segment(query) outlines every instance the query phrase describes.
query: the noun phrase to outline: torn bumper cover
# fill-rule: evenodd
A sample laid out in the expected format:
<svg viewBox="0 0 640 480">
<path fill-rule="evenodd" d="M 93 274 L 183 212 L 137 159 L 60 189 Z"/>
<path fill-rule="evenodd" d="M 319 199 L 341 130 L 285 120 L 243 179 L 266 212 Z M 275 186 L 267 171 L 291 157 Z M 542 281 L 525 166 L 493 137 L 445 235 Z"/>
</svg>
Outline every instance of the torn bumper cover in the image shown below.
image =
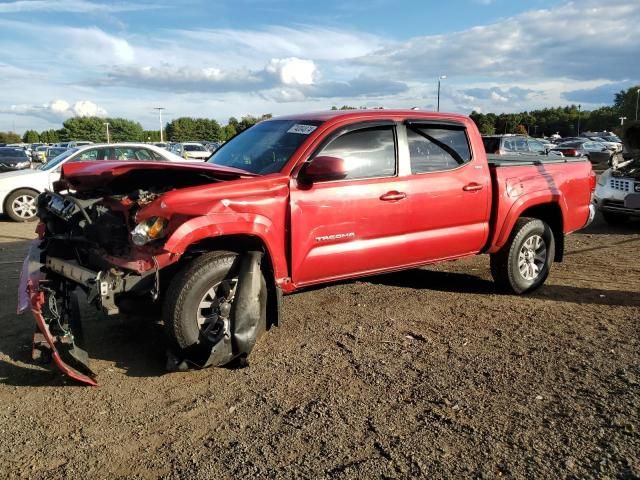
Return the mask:
<svg viewBox="0 0 640 480">
<path fill-rule="evenodd" d="M 97 385 L 96 376 L 89 367 L 89 357 L 84 349 L 81 319 L 77 293 L 78 287 L 86 292 L 88 302 L 96 305 L 109 314 L 119 313 L 114 299 L 117 294 L 132 291 L 149 277 L 154 277 L 153 272 L 147 275 L 122 274 L 114 269 L 95 272 L 71 261 L 45 255 L 42 240 L 34 240 L 23 265 L 19 290 L 18 314 L 31 308 L 37 327 L 33 337 L 32 359 L 50 359 L 66 376 L 86 385 Z M 198 348 L 179 359 L 175 358 L 176 368 L 180 364 L 189 364 L 200 368 L 225 365 L 239 358 L 246 358 L 253 348 L 266 318 L 266 302 L 261 300 L 261 295 L 267 295 L 261 284 L 261 252 L 247 252 L 242 258 L 238 275 L 238 288 L 231 312 L 228 334 L 201 342 Z"/>
<path fill-rule="evenodd" d="M 93 386 L 97 385 L 94 374 L 87 365 L 88 357 L 85 351 L 81 348 L 82 330 L 79 321 L 79 310 L 75 293 L 70 295 L 70 302 L 66 319 L 62 318 L 59 312 L 55 296 L 46 286 L 47 280 L 43 272 L 41 240 L 34 240 L 31 245 L 29 253 L 23 264 L 18 295 L 18 313 L 22 313 L 30 307 L 36 323 L 36 329 L 33 334 L 32 357 L 35 360 L 45 356 L 51 359 L 57 367 L 67 376 L 81 383 Z M 63 327 L 63 322 L 67 322 L 67 327 Z"/>
</svg>

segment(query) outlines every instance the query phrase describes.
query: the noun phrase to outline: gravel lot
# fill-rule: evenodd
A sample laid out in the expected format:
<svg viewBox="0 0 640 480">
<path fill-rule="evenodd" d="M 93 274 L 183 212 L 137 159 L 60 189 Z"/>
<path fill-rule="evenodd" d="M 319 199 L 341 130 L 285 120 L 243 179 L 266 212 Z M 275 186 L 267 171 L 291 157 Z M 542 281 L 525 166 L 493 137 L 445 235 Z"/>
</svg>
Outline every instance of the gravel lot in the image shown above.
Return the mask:
<svg viewBox="0 0 640 480">
<path fill-rule="evenodd" d="M 23 225 L 0 221 L 0 278 L 4 279 L 0 299 L 0 469 L 2 478 L 257 478 L 407 478 L 640 478 L 640 222 L 615 231 L 598 221 L 586 231 L 568 237 L 566 262 L 555 265 L 546 286 L 531 296 L 518 297 L 495 294 L 485 256 L 436 266 L 324 287 L 285 297 L 283 326 L 264 336 L 254 351 L 249 368 L 238 370 L 215 369 L 167 374 L 164 370 L 164 346 L 158 325 L 143 319 L 95 317 L 87 325 L 88 348 L 101 385 L 97 388 L 78 387 L 60 375 L 30 363 L 31 318 L 14 315 L 19 269 L 35 224 Z"/>
</svg>

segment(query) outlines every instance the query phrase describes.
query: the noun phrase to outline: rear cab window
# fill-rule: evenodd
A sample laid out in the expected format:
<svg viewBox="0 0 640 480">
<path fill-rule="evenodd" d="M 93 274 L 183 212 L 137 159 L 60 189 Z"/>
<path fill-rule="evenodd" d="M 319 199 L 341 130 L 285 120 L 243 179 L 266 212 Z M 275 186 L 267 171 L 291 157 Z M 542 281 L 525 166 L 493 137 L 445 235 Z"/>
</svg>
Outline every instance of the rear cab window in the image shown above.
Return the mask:
<svg viewBox="0 0 640 480">
<path fill-rule="evenodd" d="M 465 126 L 411 123 L 407 123 L 407 139 L 409 150 L 411 173 L 416 174 L 450 170 L 464 165 L 470 161 L 472 157 Z"/>
</svg>

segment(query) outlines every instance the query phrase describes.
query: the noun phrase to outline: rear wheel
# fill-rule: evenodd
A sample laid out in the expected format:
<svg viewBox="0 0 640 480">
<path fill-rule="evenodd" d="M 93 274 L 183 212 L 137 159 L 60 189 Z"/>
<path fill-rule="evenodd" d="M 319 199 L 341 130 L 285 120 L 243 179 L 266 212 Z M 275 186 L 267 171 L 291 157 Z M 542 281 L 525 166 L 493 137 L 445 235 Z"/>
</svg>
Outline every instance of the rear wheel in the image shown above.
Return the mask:
<svg viewBox="0 0 640 480">
<path fill-rule="evenodd" d="M 28 189 L 19 189 L 9 195 L 5 202 L 5 213 L 13 220 L 17 222 L 27 222 L 35 220 L 37 211 L 36 200 L 38 194 L 36 191 Z"/>
<path fill-rule="evenodd" d="M 492 254 L 490 262 L 492 276 L 500 289 L 519 294 L 535 290 L 541 286 L 548 276 L 555 253 L 555 243 L 553 233 L 548 225 L 539 219 L 529 218 L 521 218 L 516 222 L 509 240 L 498 253 Z"/>
</svg>

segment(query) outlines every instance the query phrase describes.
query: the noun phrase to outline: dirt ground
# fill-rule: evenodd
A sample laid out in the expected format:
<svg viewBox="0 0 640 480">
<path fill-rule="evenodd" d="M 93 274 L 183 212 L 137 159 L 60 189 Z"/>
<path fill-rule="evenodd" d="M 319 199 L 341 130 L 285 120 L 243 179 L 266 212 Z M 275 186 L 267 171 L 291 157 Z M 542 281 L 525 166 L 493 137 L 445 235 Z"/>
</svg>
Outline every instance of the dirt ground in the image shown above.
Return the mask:
<svg viewBox="0 0 640 480">
<path fill-rule="evenodd" d="M 640 478 L 640 223 L 614 230 L 598 220 L 587 230 L 568 237 L 566 262 L 555 265 L 545 287 L 530 296 L 518 297 L 497 294 L 490 280 L 487 256 L 310 290 L 285 298 L 283 325 L 270 331 L 257 345 L 248 368 L 236 370 L 217 369 L 165 374 L 164 343 L 158 325 L 138 319 L 95 316 L 88 324 L 88 348 L 100 387 L 81 387 L 30 361 L 31 317 L 14 315 L 19 268 L 35 226 L 0 222 L 0 426 L 0 477 L 5 478 L 408 478 Z"/>
</svg>

